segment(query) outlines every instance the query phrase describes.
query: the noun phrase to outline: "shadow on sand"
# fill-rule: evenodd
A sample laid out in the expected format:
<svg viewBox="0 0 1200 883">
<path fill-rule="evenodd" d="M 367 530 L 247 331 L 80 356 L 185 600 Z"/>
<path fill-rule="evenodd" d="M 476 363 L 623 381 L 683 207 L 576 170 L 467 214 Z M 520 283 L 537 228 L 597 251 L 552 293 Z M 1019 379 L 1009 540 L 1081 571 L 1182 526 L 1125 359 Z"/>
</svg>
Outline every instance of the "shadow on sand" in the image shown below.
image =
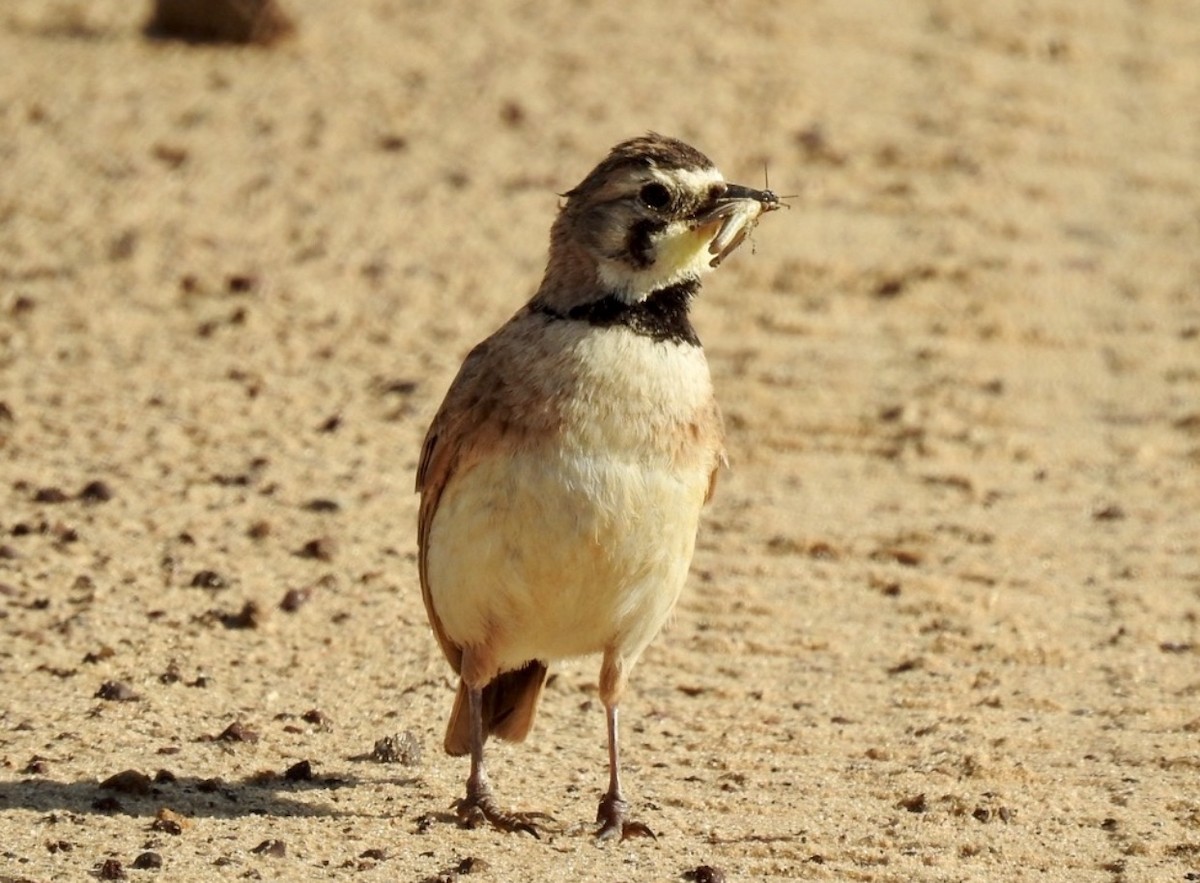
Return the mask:
<svg viewBox="0 0 1200 883">
<path fill-rule="evenodd" d="M 21 809 L 45 813 L 66 812 L 78 815 L 96 814 L 153 817 L 164 807 L 188 817 L 233 818 L 255 815 L 275 817 L 326 817 L 361 816 L 362 812 L 350 812 L 338 808 L 325 801 L 307 799 L 313 791 L 328 795 L 361 784 L 379 785 L 381 780 L 316 776 L 300 781 L 289 781 L 278 775 L 256 775 L 237 781 L 180 776 L 160 773 L 152 778 L 133 772 L 119 775 L 115 784 L 102 784 L 92 780 L 66 781 L 32 777 L 18 781 L 0 782 L 0 812 Z M 403 787 L 418 784 L 417 778 L 398 778 L 386 783 Z"/>
</svg>

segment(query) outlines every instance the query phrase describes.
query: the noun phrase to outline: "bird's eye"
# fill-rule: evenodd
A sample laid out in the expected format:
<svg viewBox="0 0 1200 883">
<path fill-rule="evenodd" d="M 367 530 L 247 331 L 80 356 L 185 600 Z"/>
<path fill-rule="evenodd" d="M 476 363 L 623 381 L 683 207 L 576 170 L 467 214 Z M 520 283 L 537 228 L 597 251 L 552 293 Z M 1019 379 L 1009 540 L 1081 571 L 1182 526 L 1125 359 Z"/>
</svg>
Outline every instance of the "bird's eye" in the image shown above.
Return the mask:
<svg viewBox="0 0 1200 883">
<path fill-rule="evenodd" d="M 639 199 L 648 207 L 660 211 L 667 209 L 671 203 L 671 193 L 662 183 L 652 182 L 643 186 L 639 192 Z"/>
</svg>

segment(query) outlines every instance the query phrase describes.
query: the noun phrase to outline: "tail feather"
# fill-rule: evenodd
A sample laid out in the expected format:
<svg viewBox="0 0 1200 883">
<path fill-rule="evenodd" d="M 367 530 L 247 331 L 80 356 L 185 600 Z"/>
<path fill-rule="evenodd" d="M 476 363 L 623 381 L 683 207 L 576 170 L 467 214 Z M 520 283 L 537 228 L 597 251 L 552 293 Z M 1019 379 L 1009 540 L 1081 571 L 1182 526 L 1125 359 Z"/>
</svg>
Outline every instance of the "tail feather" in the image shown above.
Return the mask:
<svg viewBox="0 0 1200 883">
<path fill-rule="evenodd" d="M 548 670 L 544 663 L 534 660 L 519 669 L 502 673 L 484 688 L 482 706 L 484 740 L 491 734 L 509 741 L 522 742 L 531 729 Z M 460 680 L 443 744 L 447 753 L 455 757 L 470 753 L 470 714 L 467 686 Z"/>
</svg>

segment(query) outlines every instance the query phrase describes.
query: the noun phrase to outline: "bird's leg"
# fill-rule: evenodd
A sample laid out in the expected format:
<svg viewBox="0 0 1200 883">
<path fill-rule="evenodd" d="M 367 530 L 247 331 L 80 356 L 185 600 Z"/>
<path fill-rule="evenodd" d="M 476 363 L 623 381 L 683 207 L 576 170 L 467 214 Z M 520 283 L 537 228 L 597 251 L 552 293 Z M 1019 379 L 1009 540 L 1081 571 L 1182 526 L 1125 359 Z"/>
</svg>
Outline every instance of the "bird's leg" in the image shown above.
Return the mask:
<svg viewBox="0 0 1200 883">
<path fill-rule="evenodd" d="M 618 723 L 618 707 L 615 696 L 605 702 L 608 741 L 609 765 L 609 787 L 599 804 L 597 820 L 601 827 L 596 833 L 597 840 L 621 839 L 642 836 L 656 838 L 650 828 L 643 823 L 627 820 L 628 805 L 622 793 L 620 777 L 619 734 Z M 624 681 L 623 677 L 615 672 L 606 656 L 601 678 L 602 693 L 620 694 Z M 611 690 L 605 690 L 606 681 L 610 681 Z M 611 682 L 618 681 L 620 686 Z M 612 672 L 612 678 L 607 677 Z"/>
<path fill-rule="evenodd" d="M 468 827 L 475 827 L 485 820 L 500 830 L 509 833 L 524 832 L 539 838 L 539 832 L 534 823 L 534 818 L 550 818 L 541 813 L 509 813 L 500 809 L 496 803 L 487 774 L 484 759 L 484 746 L 486 739 L 483 728 L 482 711 L 482 688 L 468 687 L 471 735 L 471 769 L 467 782 L 467 792 L 465 798 L 456 803 L 456 812 L 461 822 Z"/>
</svg>

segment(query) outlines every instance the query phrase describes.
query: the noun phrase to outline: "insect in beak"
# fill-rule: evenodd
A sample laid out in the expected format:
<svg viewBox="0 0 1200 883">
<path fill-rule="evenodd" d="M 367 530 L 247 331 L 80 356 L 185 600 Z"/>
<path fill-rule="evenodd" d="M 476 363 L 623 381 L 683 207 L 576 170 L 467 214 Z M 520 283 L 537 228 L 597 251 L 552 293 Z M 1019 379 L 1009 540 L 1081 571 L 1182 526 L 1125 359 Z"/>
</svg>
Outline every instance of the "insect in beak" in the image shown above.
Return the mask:
<svg viewBox="0 0 1200 883">
<path fill-rule="evenodd" d="M 708 247 L 709 253 L 713 255 L 709 265 L 715 268 L 746 239 L 763 214 L 776 210 L 785 205 L 771 189 L 759 190 L 730 183 L 716 203 L 716 207 L 701 217 L 701 224 L 721 223 Z"/>
</svg>

